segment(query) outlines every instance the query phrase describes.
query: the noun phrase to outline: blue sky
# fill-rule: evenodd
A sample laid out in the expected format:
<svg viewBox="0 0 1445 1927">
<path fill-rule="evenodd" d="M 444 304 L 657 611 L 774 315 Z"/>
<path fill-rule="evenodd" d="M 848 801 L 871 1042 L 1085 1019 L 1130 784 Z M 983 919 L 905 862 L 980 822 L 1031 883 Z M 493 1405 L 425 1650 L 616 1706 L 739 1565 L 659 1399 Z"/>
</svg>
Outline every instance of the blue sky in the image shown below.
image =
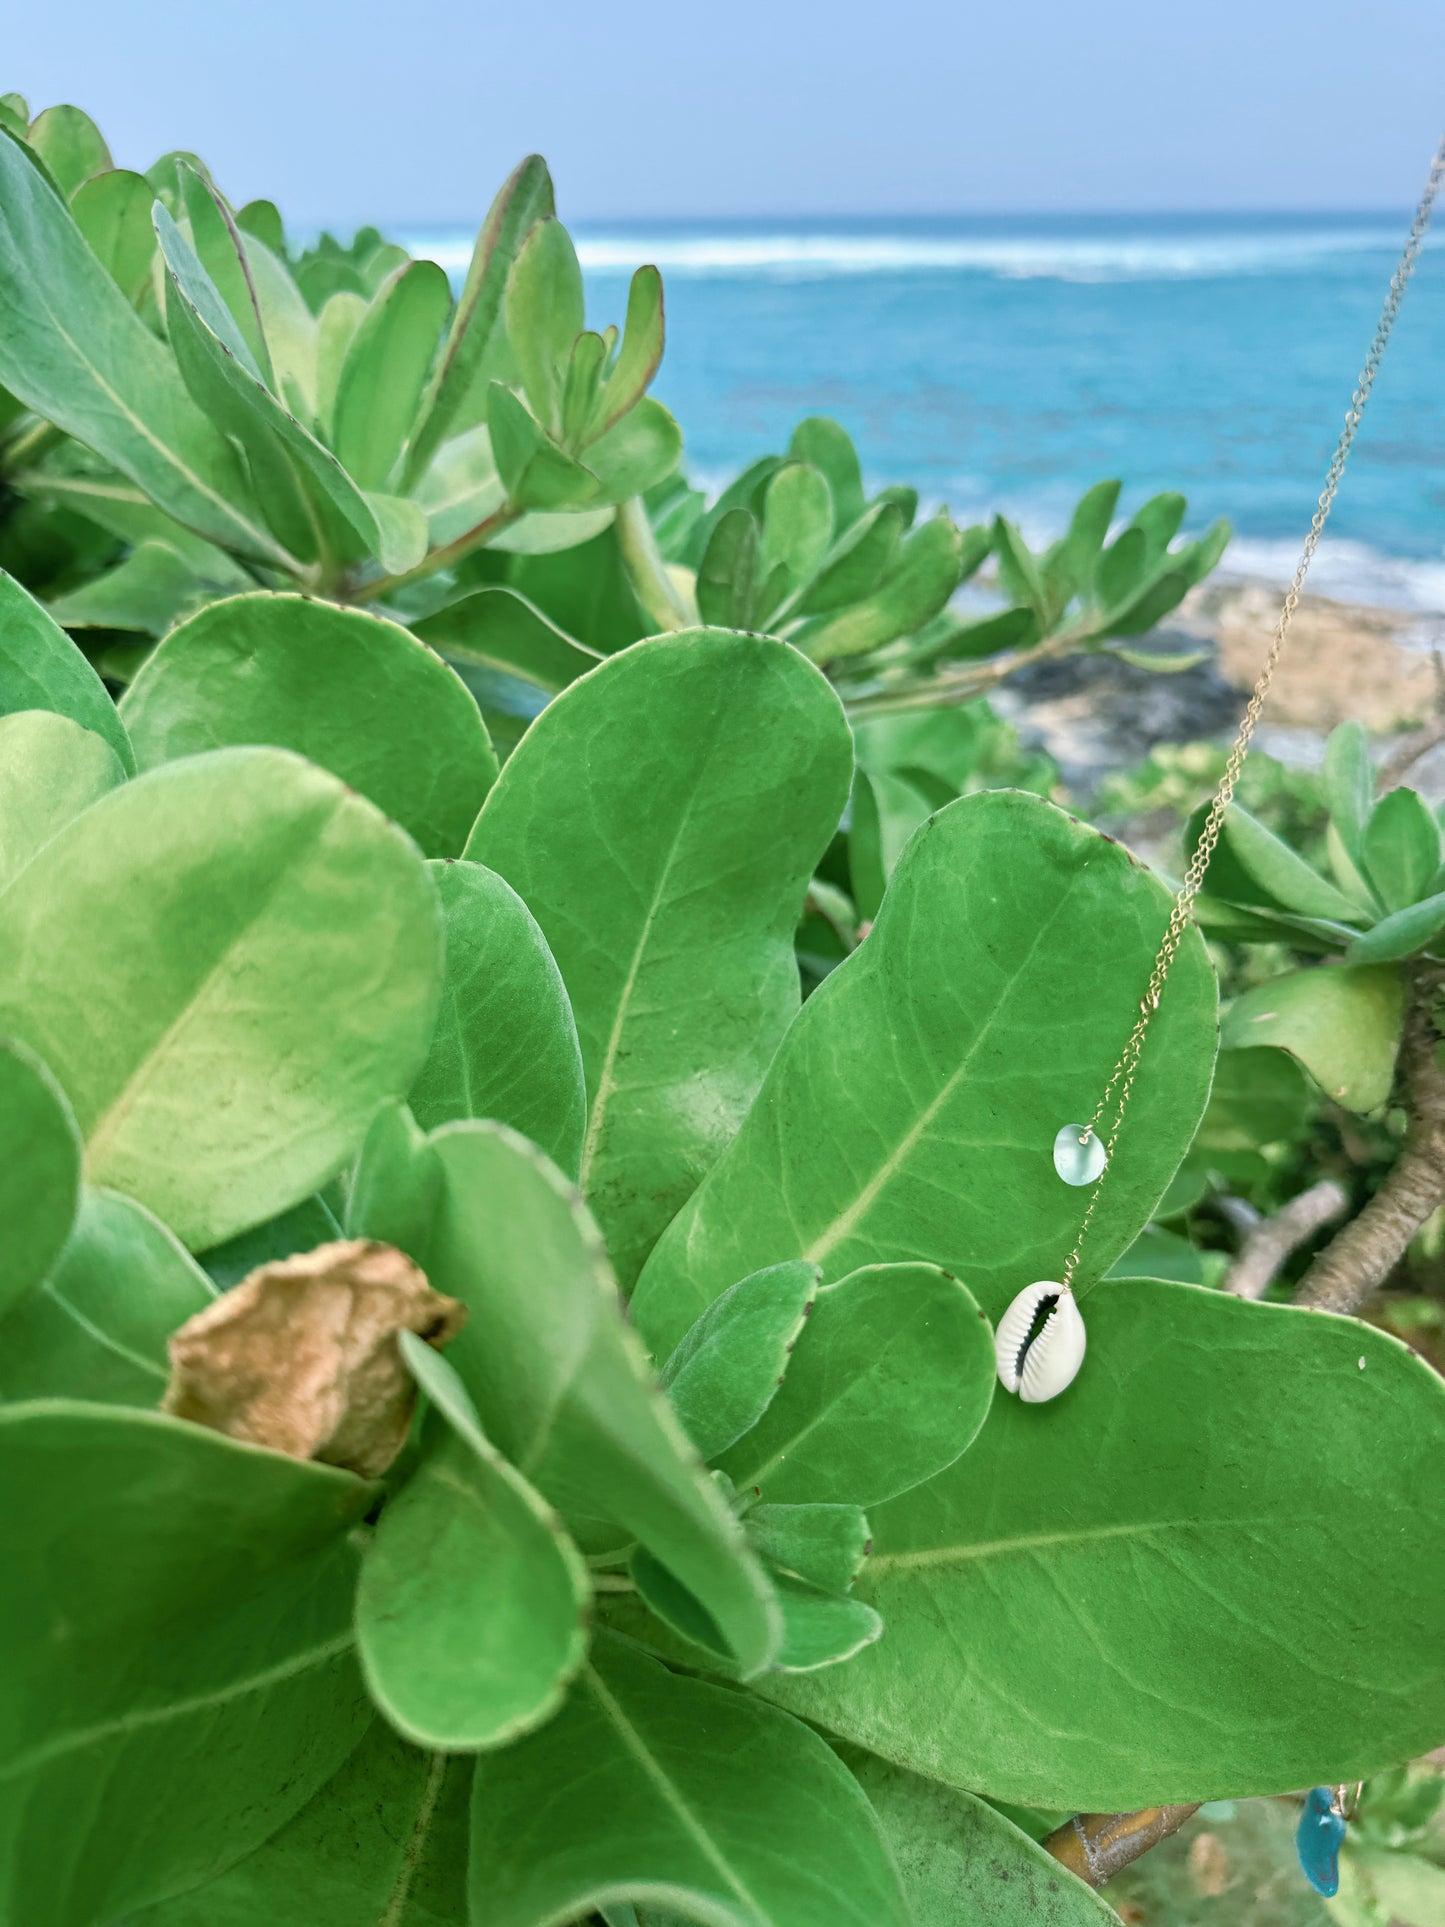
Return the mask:
<svg viewBox="0 0 1445 1927">
<path fill-rule="evenodd" d="M 98 117 L 121 163 L 142 166 L 170 145 L 202 151 L 231 197 L 274 196 L 294 220 L 473 221 L 515 159 L 536 147 L 553 163 L 563 214 L 574 218 L 981 211 L 1396 208 L 1412 199 L 1445 112 L 1445 10 L 1430 0 L 991 0 L 514 0 L 504 8 L 482 0 L 72 0 L 46 7 L 1 0 L 0 89 L 19 87 L 36 105 L 69 98 Z"/>
</svg>

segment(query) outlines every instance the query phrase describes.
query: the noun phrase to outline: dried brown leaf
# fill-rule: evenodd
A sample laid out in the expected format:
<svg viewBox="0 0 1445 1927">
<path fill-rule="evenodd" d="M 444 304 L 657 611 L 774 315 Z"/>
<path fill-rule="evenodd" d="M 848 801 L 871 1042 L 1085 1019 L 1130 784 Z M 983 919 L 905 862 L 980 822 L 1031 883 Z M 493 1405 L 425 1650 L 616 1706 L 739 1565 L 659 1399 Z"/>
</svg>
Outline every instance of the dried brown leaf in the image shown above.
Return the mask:
<svg viewBox="0 0 1445 1927">
<path fill-rule="evenodd" d="M 386 1470 L 406 1442 L 416 1388 L 396 1345 L 397 1333 L 408 1329 L 439 1349 L 466 1322 L 465 1306 L 432 1290 L 421 1270 L 400 1250 L 371 1240 L 333 1242 L 260 1268 L 178 1329 L 168 1344 L 173 1374 L 161 1406 L 167 1413 L 300 1459 L 316 1459 L 374 1478 Z"/>
</svg>

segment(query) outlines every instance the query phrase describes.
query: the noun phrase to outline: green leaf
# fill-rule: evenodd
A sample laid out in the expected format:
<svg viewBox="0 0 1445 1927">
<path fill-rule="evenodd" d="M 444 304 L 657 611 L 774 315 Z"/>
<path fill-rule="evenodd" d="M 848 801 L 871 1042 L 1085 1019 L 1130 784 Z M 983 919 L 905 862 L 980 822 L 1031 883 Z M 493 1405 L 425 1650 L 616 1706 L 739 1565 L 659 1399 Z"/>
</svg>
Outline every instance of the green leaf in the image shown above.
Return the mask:
<svg viewBox="0 0 1445 1927">
<path fill-rule="evenodd" d="M 314 1194 L 276 1216 L 200 1253 L 198 1259 L 219 1291 L 229 1290 L 259 1267 L 336 1240 L 343 1235 L 336 1215 L 320 1194 Z"/>
<path fill-rule="evenodd" d="M 434 888 L 412 846 L 371 807 L 329 775 L 280 750 L 240 748 L 173 763 L 112 791 L 61 832 L 9 887 L 3 902 L 11 956 L 0 978 L 0 1025 L 43 1055 L 68 1095 L 85 1138 L 88 1181 L 126 1192 L 154 1210 L 193 1248 L 208 1246 L 272 1215 L 313 1191 L 354 1152 L 379 1104 L 407 1090 L 427 1050 L 440 979 L 440 920 Z"/>
<path fill-rule="evenodd" d="M 598 396 L 591 439 L 607 430 L 640 401 L 661 362 L 664 348 L 664 306 L 661 276 L 653 265 L 637 268 L 630 283 L 624 330 L 617 358 Z"/>
<path fill-rule="evenodd" d="M 1375 778 L 1366 731 L 1358 722 L 1344 722 L 1332 732 L 1326 744 L 1324 763 L 1324 786 L 1331 819 L 1350 857 L 1357 865 L 1362 861 L 1364 833 L 1373 806 Z"/>
<path fill-rule="evenodd" d="M 575 340 L 585 326 L 583 280 L 576 252 L 566 228 L 550 212 L 537 221 L 517 252 L 506 281 L 505 308 L 508 336 L 520 375 L 522 388 L 536 418 L 554 435 L 560 435 L 563 382 Z"/>
<path fill-rule="evenodd" d="M 266 199 L 255 199 L 243 205 L 236 213 L 236 224 L 242 233 L 259 240 L 272 251 L 278 253 L 284 252 L 286 243 L 283 219 L 275 203 Z"/>
<path fill-rule="evenodd" d="M 227 312 L 197 257 L 163 206 L 157 206 L 152 215 L 169 274 L 168 325 L 183 373 L 202 404 L 215 410 L 224 396 L 230 430 L 242 436 L 254 466 L 265 449 L 267 487 L 278 487 L 283 463 L 290 463 L 304 490 L 306 506 L 322 518 L 328 540 L 337 533 L 351 538 L 355 556 L 375 555 L 388 572 L 403 572 L 419 562 L 425 548 L 425 523 L 381 515 L 331 453 L 271 394 L 253 361 L 249 366 L 238 334 L 226 326 Z M 281 504 L 288 525 L 296 511 Z"/>
<path fill-rule="evenodd" d="M 1143 586 L 1149 566 L 1149 542 L 1145 530 L 1132 523 L 1099 557 L 1094 573 L 1095 596 L 1100 609 L 1107 615 L 1128 605 Z"/>
<path fill-rule="evenodd" d="M 597 398 L 603 370 L 608 354 L 608 345 L 602 336 L 590 331 L 583 331 L 574 340 L 565 375 L 561 411 L 561 435 L 565 447 L 576 448 L 581 445 Z"/>
<path fill-rule="evenodd" d="M 773 1670 L 787 1674 L 810 1672 L 849 1660 L 883 1636 L 883 1620 L 873 1608 L 861 1600 L 829 1593 L 782 1574 L 774 1578 L 783 1611 L 784 1634 Z"/>
<path fill-rule="evenodd" d="M 989 1927 L 1103 1927 L 1120 1919 L 1105 1901 L 992 1806 L 966 1792 L 918 1776 L 851 1747 L 843 1752 L 882 1826 L 896 1861 L 916 1927 L 960 1927 L 961 1921 L 987 1923 Z"/>
<path fill-rule="evenodd" d="M 465 424 L 458 419 L 484 372 L 484 364 L 498 327 L 508 275 L 520 245 L 536 223 L 554 213 L 552 184 L 542 157 L 531 154 L 513 171 L 493 202 L 479 232 L 463 288 L 418 411 L 416 427 L 408 444 L 404 480 L 407 487 L 423 473 L 442 441 Z"/>
<path fill-rule="evenodd" d="M 590 1586 L 586 1567 L 544 1500 L 486 1439 L 448 1362 L 417 1339 L 403 1348 L 408 1364 L 448 1425 L 446 1435 L 385 1509 L 363 1563 L 357 1602 L 358 1644 L 371 1695 L 397 1730 L 418 1743 L 455 1751 L 501 1747 L 551 1718 L 585 1655 Z"/>
<path fill-rule="evenodd" d="M 1108 1811 L 1352 1780 L 1421 1751 L 1445 1721 L 1445 1694 L 1429 1634 L 1443 1582 L 1439 1525 L 1445 1492 L 1428 1469 L 1445 1411 L 1445 1385 L 1399 1342 L 1356 1320 L 1247 1301 L 1190 1286 L 1136 1280 L 1105 1283 L 1084 1298 L 1090 1357 L 1068 1395 L 1041 1407 L 1000 1398 L 976 1445 L 946 1474 L 872 1514 L 876 1547 L 856 1590 L 884 1615 L 888 1637 L 848 1666 L 800 1682 L 767 1681 L 768 1695 L 900 1764 L 1001 1799 L 1074 1811 Z M 1322 1664 L 1318 1643 L 1297 1634 L 1302 1602 L 1329 1598 L 1331 1649 L 1369 1652 L 1365 1670 Z M 940 1695 L 937 1681 L 954 1675 L 966 1639 L 968 1690 Z M 1322 1460 L 1320 1411 L 1328 1411 L 1328 1470 Z"/>
<path fill-rule="evenodd" d="M 996 516 L 993 525 L 993 544 L 998 564 L 999 584 L 1012 603 L 1028 606 L 1035 613 L 1042 627 L 1048 627 L 1051 617 L 1050 601 L 1037 559 L 1033 556 L 1016 525 L 1002 516 Z"/>
<path fill-rule="evenodd" d="M 490 1439 L 559 1512 L 585 1551 L 616 1550 L 634 1538 L 648 1546 L 709 1610 L 746 1674 L 769 1662 L 779 1634 L 776 1604 L 736 1522 L 650 1379 L 635 1337 L 625 1323 L 600 1241 L 569 1183 L 531 1147 L 500 1125 L 468 1123 L 445 1127 L 429 1141 L 442 1174 L 442 1193 L 426 1237 L 410 1250 L 435 1287 L 467 1303 L 470 1321 L 449 1351 Z M 357 1227 L 366 1235 L 384 1235 L 395 1226 L 364 1218 Z"/>
<path fill-rule="evenodd" d="M 570 637 L 523 596 L 502 585 L 482 587 L 413 624 L 411 632 L 441 654 L 518 677 L 554 695 L 605 660 L 603 655 Z"/>
<path fill-rule="evenodd" d="M 544 510 L 585 506 L 599 494 L 597 476 L 559 449 L 520 398 L 503 383 L 493 380 L 489 390 L 488 424 L 492 451 L 509 501 L 518 508 Z"/>
<path fill-rule="evenodd" d="M 369 304 L 362 295 L 348 291 L 338 291 L 327 300 L 316 319 L 316 417 L 318 433 L 329 443 L 334 435 L 334 414 L 340 379 L 352 341 L 369 311 Z"/>
<path fill-rule="evenodd" d="M 156 243 L 151 221 L 151 207 L 155 194 L 143 175 L 115 168 L 84 182 L 71 200 L 71 214 L 92 251 L 133 307 L 149 290 Z"/>
<path fill-rule="evenodd" d="M 1091 1114 L 1132 1026 L 1171 903 L 1166 891 L 1120 848 L 1033 795 L 996 790 L 966 797 L 937 813 L 907 848 L 870 936 L 811 997 L 781 1045 L 743 1129 L 656 1248 L 633 1298 L 633 1314 L 655 1353 L 664 1356 L 700 1311 L 741 1274 L 795 1256 L 821 1264 L 828 1282 L 871 1263 L 926 1260 L 964 1278 L 986 1312 L 996 1317 L 1029 1280 L 1054 1276 L 1077 1233 L 1079 1195 L 1057 1181 L 1050 1150 L 1061 1121 Z M 1138 1234 L 1188 1146 L 1205 1103 L 1215 1049 L 1216 989 L 1202 940 L 1191 933 L 1180 950 L 1139 1068 L 1126 1131 L 1093 1220 L 1084 1266 L 1103 1271 Z"/>
<path fill-rule="evenodd" d="M 444 271 L 433 262 L 418 259 L 399 270 L 372 303 L 351 341 L 339 376 L 334 407 L 332 447 L 343 466 L 363 488 L 384 488 L 412 429 L 423 391 L 451 306 L 450 288 Z"/>
<path fill-rule="evenodd" d="M 751 511 L 741 508 L 728 511 L 714 526 L 697 572 L 696 593 L 699 611 L 706 623 L 725 628 L 747 629 L 752 627 L 756 585 L 758 579 L 759 527 Z"/>
<path fill-rule="evenodd" d="M 1057 549 L 1057 561 L 1054 567 L 1062 589 L 1061 611 L 1074 597 L 1086 594 L 1093 580 L 1097 562 L 1116 510 L 1121 487 L 1119 480 L 1106 480 L 1088 489 L 1076 506 L 1067 532 Z"/>
<path fill-rule="evenodd" d="M 1156 559 L 1162 556 L 1181 526 L 1187 506 L 1186 498 L 1178 492 L 1166 491 L 1155 495 L 1144 504 L 1131 519 L 1130 527 L 1143 532 L 1151 558 Z"/>
<path fill-rule="evenodd" d="M 222 569 L 210 580 L 167 542 L 145 541 L 115 567 L 83 583 L 49 604 L 51 616 L 70 630 L 92 628 L 125 630 L 141 635 L 160 636 L 207 601 L 218 595 L 233 593 L 238 586 L 250 587 L 249 579 L 242 575 L 239 586 L 230 569 Z"/>
<path fill-rule="evenodd" d="M 1209 889 L 1230 902 L 1292 912 L 1305 917 L 1357 924 L 1361 917 L 1354 904 L 1283 841 L 1235 802 L 1224 815 L 1218 845 L 1209 865 Z M 1191 817 L 1185 833 L 1186 848 L 1192 850 L 1203 827 L 1209 806 L 1201 806 Z"/>
<path fill-rule="evenodd" d="M 819 662 L 867 652 L 920 627 L 942 609 L 958 586 L 963 536 L 945 513 L 940 513 L 914 532 L 903 545 L 878 590 L 837 615 L 809 618 L 792 637 L 797 646 Z"/>
<path fill-rule="evenodd" d="M 228 207 L 207 179 L 191 167 L 182 167 L 179 172 L 182 205 L 189 224 L 191 247 L 245 343 L 254 367 L 268 388 L 276 392 L 277 386 L 245 245 Z"/>
<path fill-rule="evenodd" d="M 752 1506 L 744 1516 L 744 1529 L 751 1543 L 769 1565 L 825 1592 L 842 1593 L 852 1586 L 871 1547 L 871 1526 L 860 1507 L 836 1503 L 762 1504 Z"/>
<path fill-rule="evenodd" d="M 1364 829 L 1361 847 L 1362 865 L 1388 911 L 1400 911 L 1428 894 L 1441 862 L 1441 832 L 1431 808 L 1417 792 L 1404 786 L 1389 790 L 1374 807 Z"/>
<path fill-rule="evenodd" d="M 290 570 L 296 561 L 268 532 L 230 444 L 189 398 L 169 351 L 145 326 L 85 241 L 69 212 L 9 137 L 0 132 L 0 301 L 7 319 L 0 331 L 0 382 L 41 415 L 104 457 L 183 524 L 225 547 Z"/>
<path fill-rule="evenodd" d="M 1350 942 L 1345 956 L 1351 964 L 1377 964 L 1402 960 L 1426 948 L 1445 926 L 1445 893 L 1439 893 L 1412 904 L 1386 917 Z"/>
<path fill-rule="evenodd" d="M 312 314 L 285 258 L 272 252 L 262 240 L 252 236 L 244 243 L 251 285 L 274 369 L 277 397 L 310 428 L 318 423 L 320 320 Z"/>
<path fill-rule="evenodd" d="M 769 481 L 764 500 L 763 538 L 760 565 L 764 578 L 777 568 L 785 571 L 785 580 L 793 587 L 810 577 L 820 565 L 832 539 L 834 510 L 828 484 L 820 471 L 800 462 L 788 462 L 778 469 Z"/>
<path fill-rule="evenodd" d="M 48 710 L 33 710 L 0 718 L 0 891 L 69 822 L 124 779 L 125 773 L 109 743 L 61 714 Z"/>
<path fill-rule="evenodd" d="M 157 1407 L 170 1379 L 167 1341 L 172 1332 L 216 1297 L 215 1286 L 165 1226 L 135 1201 L 103 1190 L 85 1190 L 71 1235 L 59 1260 L 42 1285 L 13 1308 L 0 1326 L 0 1395 L 8 1400 L 68 1397 L 149 1408 Z"/>
<path fill-rule="evenodd" d="M 43 110 L 30 125 L 28 136 L 30 144 L 40 156 L 67 200 L 84 181 L 114 165 L 103 137 L 93 121 L 80 109 L 71 105 L 56 105 Z"/>
<path fill-rule="evenodd" d="M 425 1250 L 433 1219 L 442 1199 L 445 1178 L 436 1147 L 420 1129 L 406 1104 L 396 1102 L 381 1107 L 368 1131 L 352 1175 L 346 1210 L 346 1235 L 372 1237 L 413 1254 Z"/>
<path fill-rule="evenodd" d="M 143 770 L 219 747 L 250 743 L 291 749 L 330 770 L 400 824 L 429 856 L 457 854 L 496 774 L 496 760 L 476 702 L 457 675 L 427 647 L 391 621 L 297 596 L 259 592 L 215 602 L 165 636 L 127 691 L 120 710 Z"/>
<path fill-rule="evenodd" d="M 737 1488 L 776 1503 L 817 1502 L 870 1507 L 934 1476 L 965 1451 L 989 1413 L 995 1382 L 993 1334 L 974 1298 L 957 1280 L 931 1265 L 899 1264 L 863 1268 L 818 1292 L 811 1316 L 790 1360 L 782 1385 L 759 1421 L 718 1463 Z"/>
<path fill-rule="evenodd" d="M 218 1880 L 136 1917 L 134 1927 L 257 1927 L 355 1927 L 364 1920 L 386 1927 L 460 1927 L 466 1920 L 467 1833 L 474 1758 L 468 1755 L 429 1754 L 405 1743 L 378 1719 L 338 1773 L 280 1831 Z"/>
<path fill-rule="evenodd" d="M 793 461 L 807 464 L 820 471 L 826 479 L 836 516 L 836 526 L 840 531 L 848 528 L 865 514 L 865 501 L 860 464 L 852 440 L 840 424 L 825 416 L 807 417 L 795 427 L 789 442 L 788 457 Z"/>
<path fill-rule="evenodd" d="M 711 1462 L 757 1423 L 781 1384 L 795 1342 L 813 1308 L 819 1274 L 813 1266 L 793 1262 L 758 1272 L 725 1291 L 697 1320 L 668 1359 L 661 1376 L 680 1424 L 703 1458 Z"/>
<path fill-rule="evenodd" d="M 808 881 L 837 824 L 846 794 L 852 747 L 840 704 L 823 678 L 795 651 L 775 640 L 693 629 L 624 650 L 559 696 L 529 729 L 488 798 L 465 852 L 507 878 L 533 912 L 559 965 L 577 1020 L 591 1106 L 579 1177 L 626 1288 L 658 1234 L 735 1131 L 800 1000 L 792 936 Z M 761 1267 L 743 1264 L 722 1285 Z"/>
<path fill-rule="evenodd" d="M 442 997 L 428 1057 L 410 1093 L 410 1108 L 424 1130 L 465 1117 L 494 1119 L 507 1124 L 539 1146 L 569 1176 L 576 1174 L 586 1122 L 586 1095 L 575 1021 L 558 968 L 533 917 L 509 884 L 479 864 L 450 861 L 431 865 L 445 917 L 445 962 Z"/>
<path fill-rule="evenodd" d="M 110 1920 L 220 1874 L 286 1822 L 338 1768 L 364 1730 L 368 1712 L 351 1652 L 350 1612 L 356 1559 L 345 1537 L 372 1499 L 372 1489 L 348 1474 L 272 1454 L 160 1415 L 58 1401 L 0 1408 L 0 1535 L 6 1547 L 7 1584 L 0 1591 L 0 1731 L 6 1736 L 0 1775 L 0 1908 L 29 1927 Z"/>
<path fill-rule="evenodd" d="M 587 467 L 599 481 L 602 500 L 617 503 L 645 493 L 673 472 L 682 452 L 682 433 L 678 424 L 662 403 L 646 396 L 586 450 Z"/>
<path fill-rule="evenodd" d="M 15 579 L 0 570 L 0 713 L 45 709 L 68 717 L 107 742 L 129 774 L 135 767 L 132 749 L 113 703 L 99 676 L 65 633 Z"/>
<path fill-rule="evenodd" d="M 1270 1045 L 1290 1052 L 1334 1101 L 1359 1114 L 1376 1110 L 1389 1100 L 1404 1018 L 1405 990 L 1401 973 L 1389 965 L 1340 965 L 1287 973 L 1243 993 L 1226 1009 L 1221 1038 L 1226 1047 Z"/>
<path fill-rule="evenodd" d="M 896 557 L 904 523 L 901 511 L 893 503 L 877 503 L 842 533 L 811 582 L 804 587 L 797 605 L 798 614 L 819 615 L 845 608 L 875 593 Z"/>
<path fill-rule="evenodd" d="M 893 1864 L 871 1811 L 855 1782 L 821 1739 L 799 1723 L 737 1692 L 672 1675 L 622 1642 L 605 1634 L 559 1718 L 504 1756 L 479 1759 L 473 1805 L 471 1887 L 474 1916 L 492 1927 L 534 1927 L 582 1916 L 598 1903 L 653 1902 L 720 1927 L 841 1927 L 903 1927 L 909 1919 Z"/>
<path fill-rule="evenodd" d="M 81 1146 L 77 1126 L 62 1091 L 43 1062 L 16 1040 L 0 1038 L 0 1220 L 6 1227 L 4 1264 L 0 1272 L 0 1314 L 25 1300 L 49 1274 L 65 1246 L 75 1215 L 79 1190 Z"/>
</svg>

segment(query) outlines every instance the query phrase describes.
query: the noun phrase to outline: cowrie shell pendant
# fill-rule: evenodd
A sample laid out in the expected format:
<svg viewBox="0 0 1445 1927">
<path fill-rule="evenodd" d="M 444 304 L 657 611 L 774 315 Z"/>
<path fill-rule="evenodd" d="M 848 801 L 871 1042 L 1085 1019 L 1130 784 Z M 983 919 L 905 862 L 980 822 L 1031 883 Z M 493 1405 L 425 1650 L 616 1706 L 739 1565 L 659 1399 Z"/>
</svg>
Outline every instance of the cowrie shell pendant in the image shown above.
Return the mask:
<svg viewBox="0 0 1445 1927">
<path fill-rule="evenodd" d="M 1082 1187 L 1094 1183 L 1102 1173 L 1106 1162 L 1106 1151 L 1103 1143 L 1091 1128 L 1075 1124 L 1066 1124 L 1057 1133 L 1053 1147 L 1053 1159 L 1056 1172 L 1060 1179 L 1071 1186 Z"/>
<path fill-rule="evenodd" d="M 1071 1289 L 1057 1282 L 1038 1281 L 1017 1294 L 997 1326 L 995 1337 L 997 1375 L 1004 1388 L 1027 1402 L 1046 1402 L 1065 1390 L 1076 1377 L 1085 1357 L 1086 1339 L 1084 1324 Z"/>
</svg>

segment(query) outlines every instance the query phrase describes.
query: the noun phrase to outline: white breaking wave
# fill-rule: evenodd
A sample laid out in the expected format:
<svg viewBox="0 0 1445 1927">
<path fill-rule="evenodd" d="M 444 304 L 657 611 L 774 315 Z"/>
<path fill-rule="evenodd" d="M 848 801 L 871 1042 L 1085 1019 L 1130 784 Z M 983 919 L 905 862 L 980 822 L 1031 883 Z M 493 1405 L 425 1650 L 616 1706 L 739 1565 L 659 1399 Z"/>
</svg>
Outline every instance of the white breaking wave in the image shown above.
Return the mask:
<svg viewBox="0 0 1445 1927">
<path fill-rule="evenodd" d="M 799 279 L 939 272 L 973 272 L 1005 279 L 1049 278 L 1085 282 L 1186 279 L 1312 271 L 1333 257 L 1398 249 L 1400 235 L 1392 226 L 1365 222 L 1345 227 L 1187 235 L 1006 236 L 771 232 L 669 232 L 644 228 L 575 236 L 582 267 L 600 275 L 627 274 L 646 261 L 677 277 Z M 410 250 L 434 260 L 452 275 L 463 273 L 470 258 L 472 239 L 450 234 L 416 232 L 399 237 Z"/>
</svg>

